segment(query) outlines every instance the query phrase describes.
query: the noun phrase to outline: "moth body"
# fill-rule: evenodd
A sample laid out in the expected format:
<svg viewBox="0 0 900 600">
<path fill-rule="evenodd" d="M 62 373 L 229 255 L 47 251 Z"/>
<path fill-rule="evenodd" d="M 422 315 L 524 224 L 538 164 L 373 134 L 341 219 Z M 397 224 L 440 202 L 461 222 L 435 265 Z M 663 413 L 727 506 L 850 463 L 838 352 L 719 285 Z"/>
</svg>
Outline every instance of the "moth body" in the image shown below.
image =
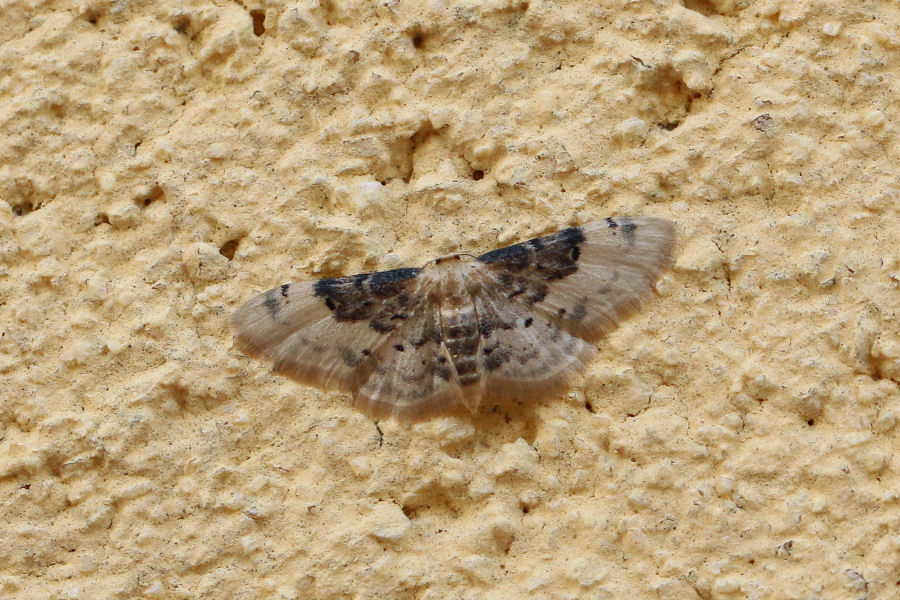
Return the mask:
<svg viewBox="0 0 900 600">
<path fill-rule="evenodd" d="M 437 307 L 442 351 L 439 361 L 448 360 L 452 375 L 460 388 L 458 399 L 472 412 L 478 409 L 483 393 L 483 358 L 478 316 L 473 298 L 474 279 L 472 275 L 475 263 L 461 260 L 459 255 L 452 255 L 435 261 L 424 269 L 423 280 L 437 291 L 434 302 Z"/>
</svg>

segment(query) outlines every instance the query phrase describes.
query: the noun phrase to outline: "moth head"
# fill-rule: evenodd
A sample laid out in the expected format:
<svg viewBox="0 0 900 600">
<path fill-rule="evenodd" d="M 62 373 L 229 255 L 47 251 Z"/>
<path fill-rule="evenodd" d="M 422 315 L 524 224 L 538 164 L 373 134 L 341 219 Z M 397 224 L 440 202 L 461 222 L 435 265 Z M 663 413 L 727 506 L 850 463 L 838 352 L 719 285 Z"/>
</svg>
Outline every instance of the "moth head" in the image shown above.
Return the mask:
<svg viewBox="0 0 900 600">
<path fill-rule="evenodd" d="M 426 266 L 436 266 L 445 265 L 443 266 L 454 264 L 473 261 L 476 257 L 475 255 L 467 252 L 458 252 L 446 255 L 445 255 L 429 261 Z"/>
</svg>

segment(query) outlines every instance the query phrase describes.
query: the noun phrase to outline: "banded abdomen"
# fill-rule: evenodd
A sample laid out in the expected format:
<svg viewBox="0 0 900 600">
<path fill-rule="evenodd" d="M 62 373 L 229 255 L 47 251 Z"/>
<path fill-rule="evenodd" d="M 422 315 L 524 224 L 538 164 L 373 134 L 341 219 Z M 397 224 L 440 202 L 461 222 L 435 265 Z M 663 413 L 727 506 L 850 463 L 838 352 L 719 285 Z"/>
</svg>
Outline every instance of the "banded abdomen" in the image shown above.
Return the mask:
<svg viewBox="0 0 900 600">
<path fill-rule="evenodd" d="M 464 388 L 478 383 L 481 378 L 481 372 L 479 360 L 480 340 L 477 316 L 474 305 L 468 297 L 451 297 L 442 299 L 440 310 L 440 321 L 443 342 L 449 353 L 460 384 Z"/>
</svg>

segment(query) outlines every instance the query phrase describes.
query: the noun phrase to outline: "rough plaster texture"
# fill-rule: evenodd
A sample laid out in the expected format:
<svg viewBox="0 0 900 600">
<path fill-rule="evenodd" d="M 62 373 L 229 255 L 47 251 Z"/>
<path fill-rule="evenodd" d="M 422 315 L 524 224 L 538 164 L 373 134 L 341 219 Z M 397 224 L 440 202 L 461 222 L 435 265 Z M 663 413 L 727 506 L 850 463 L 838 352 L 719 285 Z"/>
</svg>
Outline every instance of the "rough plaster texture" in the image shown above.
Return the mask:
<svg viewBox="0 0 900 600">
<path fill-rule="evenodd" d="M 394 598 L 875 599 L 896 597 L 900 582 L 900 486 L 896 419 L 900 410 L 900 182 L 900 6 L 891 0 L 708 0 L 571 3 L 492 1 L 79 2 L 1 0 L 0 19 L 0 598 Z M 608 338 L 588 372 L 568 393 L 528 406 L 500 405 L 469 419 L 446 418 L 410 427 L 365 419 L 340 396 L 291 383 L 231 349 L 226 314 L 254 292 L 288 281 L 408 265 L 460 248 L 478 252 L 595 217 L 652 213 L 679 221 L 679 258 L 647 309 Z"/>
</svg>

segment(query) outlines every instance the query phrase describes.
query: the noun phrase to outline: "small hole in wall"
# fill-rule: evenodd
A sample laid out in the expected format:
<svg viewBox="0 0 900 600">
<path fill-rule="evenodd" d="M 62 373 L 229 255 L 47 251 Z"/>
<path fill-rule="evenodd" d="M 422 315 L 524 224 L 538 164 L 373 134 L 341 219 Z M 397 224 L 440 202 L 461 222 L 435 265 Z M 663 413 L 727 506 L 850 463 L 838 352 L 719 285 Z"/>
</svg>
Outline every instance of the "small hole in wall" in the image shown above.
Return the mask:
<svg viewBox="0 0 900 600">
<path fill-rule="evenodd" d="M 13 213 L 17 216 L 23 216 L 37 210 L 37 208 L 32 201 L 23 199 L 17 202 L 12 203 L 11 206 Z"/>
<path fill-rule="evenodd" d="M 421 49 L 424 43 L 424 35 L 420 32 L 415 32 L 412 38 L 412 42 L 413 46 L 417 49 Z"/>
<path fill-rule="evenodd" d="M 135 204 L 145 208 L 154 202 L 165 197 L 165 193 L 159 185 L 155 185 L 145 194 L 140 196 L 135 199 Z"/>
<path fill-rule="evenodd" d="M 110 222 L 107 214 L 102 212 L 96 215 L 94 219 L 94 226 L 98 226 L 102 224 L 109 224 Z"/>
<path fill-rule="evenodd" d="M 591 413 L 595 413 L 595 411 L 593 405 L 588 401 L 586 401 L 584 405 L 586 410 Z"/>
<path fill-rule="evenodd" d="M 226 257 L 229 261 L 233 260 L 235 254 L 240 242 L 240 238 L 226 241 L 219 249 L 220 254 Z"/>
<path fill-rule="evenodd" d="M 698 13 L 706 17 L 709 17 L 720 13 L 716 9 L 715 5 L 708 0 L 684 0 L 683 6 L 687 9 Z"/>
<path fill-rule="evenodd" d="M 262 36 L 265 32 L 265 11 L 261 9 L 255 9 L 250 11 L 251 16 L 253 25 L 253 31 L 256 36 Z"/>
<path fill-rule="evenodd" d="M 477 181 L 483 179 L 484 175 L 485 174 L 483 170 L 479 169 L 475 170 L 474 170 L 472 174 L 472 178 Z"/>
<path fill-rule="evenodd" d="M 186 15 L 181 14 L 175 17 L 172 22 L 172 27 L 180 34 L 186 34 L 191 24 L 190 18 Z"/>
</svg>

